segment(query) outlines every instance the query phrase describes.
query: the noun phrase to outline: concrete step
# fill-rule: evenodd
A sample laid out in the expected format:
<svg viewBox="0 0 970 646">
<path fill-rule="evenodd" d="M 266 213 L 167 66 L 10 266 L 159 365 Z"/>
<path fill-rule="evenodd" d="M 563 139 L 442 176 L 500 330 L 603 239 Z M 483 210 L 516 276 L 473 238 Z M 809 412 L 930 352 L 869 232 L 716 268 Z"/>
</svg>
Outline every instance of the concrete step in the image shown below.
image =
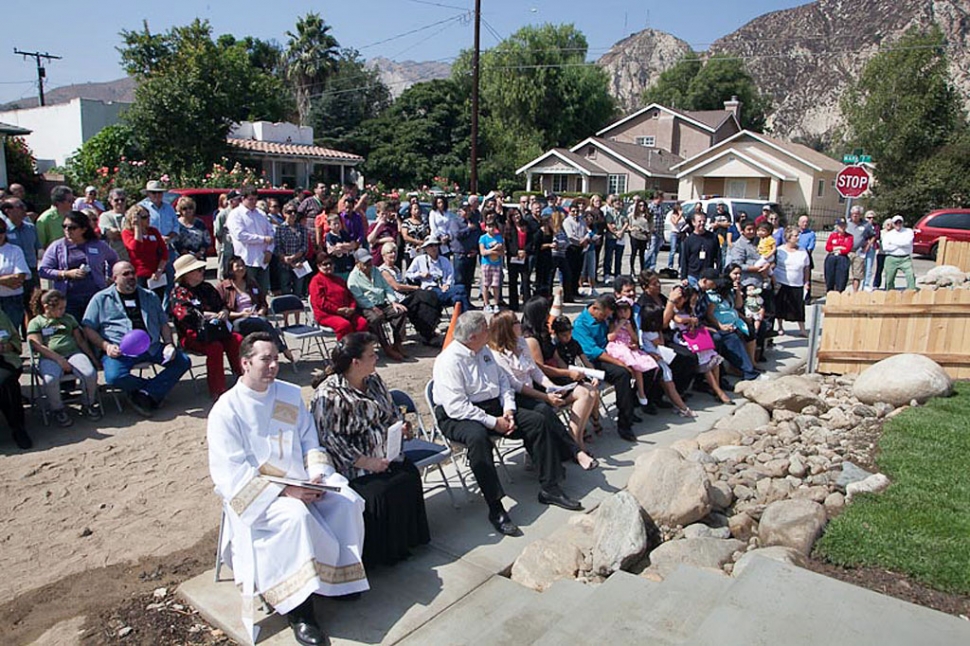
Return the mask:
<svg viewBox="0 0 970 646">
<path fill-rule="evenodd" d="M 665 578 L 652 598 L 653 603 L 648 611 L 639 618 L 639 622 L 648 630 L 659 637 L 672 643 L 681 643 L 686 641 L 712 610 L 726 596 L 734 581 L 730 576 L 716 572 L 682 565 Z"/>
<path fill-rule="evenodd" d="M 573 580 L 561 580 L 520 608 L 515 614 L 487 630 L 472 643 L 478 646 L 501 644 L 528 644 L 537 640 L 553 625 L 561 621 L 577 610 L 582 611 L 590 596 L 596 588 Z"/>
<path fill-rule="evenodd" d="M 711 611 L 686 643 L 700 645 L 716 644 L 720 646 L 770 644 L 784 644 L 792 646 L 808 646 L 822 643 L 877 644 L 884 646 L 923 644 L 965 646 L 970 643 L 970 622 L 798 568 L 760 557 L 752 562 Z"/>
<path fill-rule="evenodd" d="M 395 643 L 404 646 L 424 646 L 430 644 L 447 644 L 451 646 L 461 646 L 474 644 L 482 634 L 510 619 L 541 596 L 539 593 L 518 584 L 504 577 L 495 575 L 416 630 Z M 393 643 L 386 639 L 384 643 Z"/>
<path fill-rule="evenodd" d="M 662 585 L 625 572 L 616 572 L 594 590 L 583 605 L 575 609 L 561 621 L 550 626 L 546 632 L 533 643 L 537 646 L 557 646 L 568 643 L 574 646 L 600 646 L 604 644 L 622 644 L 645 643 L 661 645 L 676 643 L 660 638 L 643 620 L 662 593 Z"/>
</svg>

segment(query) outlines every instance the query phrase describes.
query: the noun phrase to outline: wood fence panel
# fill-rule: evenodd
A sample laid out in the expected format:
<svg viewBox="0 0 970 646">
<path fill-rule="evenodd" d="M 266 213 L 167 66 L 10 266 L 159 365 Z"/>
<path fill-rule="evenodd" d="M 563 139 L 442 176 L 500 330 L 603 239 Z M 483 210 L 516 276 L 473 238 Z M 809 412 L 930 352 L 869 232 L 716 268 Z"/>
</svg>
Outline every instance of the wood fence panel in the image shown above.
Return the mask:
<svg viewBox="0 0 970 646">
<path fill-rule="evenodd" d="M 970 379 L 970 290 L 939 290 L 862 292 L 850 294 L 831 292 L 827 293 L 818 359 L 818 372 L 840 374 L 860 372 L 880 360 L 901 353 L 919 353 L 932 358 L 943 366 L 954 379 Z"/>
<path fill-rule="evenodd" d="M 953 241 L 945 237 L 941 237 L 938 243 L 937 260 L 937 265 L 952 265 L 958 267 L 961 271 L 970 272 L 970 242 Z"/>
</svg>

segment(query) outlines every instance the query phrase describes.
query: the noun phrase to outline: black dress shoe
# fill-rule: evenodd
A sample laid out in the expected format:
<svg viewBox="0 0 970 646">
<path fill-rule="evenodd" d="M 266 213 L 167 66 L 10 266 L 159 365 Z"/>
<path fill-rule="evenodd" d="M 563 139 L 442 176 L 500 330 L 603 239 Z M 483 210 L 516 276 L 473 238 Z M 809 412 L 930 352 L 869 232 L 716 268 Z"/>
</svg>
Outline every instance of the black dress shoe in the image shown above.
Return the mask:
<svg viewBox="0 0 970 646">
<path fill-rule="evenodd" d="M 503 511 L 501 514 L 489 514 L 489 521 L 498 532 L 504 535 L 514 537 L 521 536 L 522 532 L 518 526 L 513 522 L 507 513 Z"/>
<path fill-rule="evenodd" d="M 657 415 L 659 412 L 658 408 L 656 404 L 652 402 L 648 402 L 647 404 L 642 406 L 644 412 L 649 415 Z"/>
<path fill-rule="evenodd" d="M 298 643 L 304 646 L 322 646 L 328 643 L 326 636 L 317 624 L 312 622 L 302 617 L 298 619 L 291 619 L 289 622 L 295 638 Z"/>
<path fill-rule="evenodd" d="M 558 488 L 551 490 L 540 490 L 538 496 L 538 500 L 541 504 L 554 505 L 570 511 L 579 511 L 583 509 L 582 505 L 577 501 L 570 498 Z"/>
<path fill-rule="evenodd" d="M 25 450 L 32 448 L 33 444 L 31 439 L 24 429 L 12 429 L 12 436 L 18 448 Z"/>
<path fill-rule="evenodd" d="M 654 402 L 656 406 L 661 409 L 669 409 L 673 408 L 673 404 L 663 399 Z"/>
<path fill-rule="evenodd" d="M 634 414 L 631 415 L 631 422 L 634 424 L 642 423 L 643 419 L 634 413 Z"/>
<path fill-rule="evenodd" d="M 637 437 L 632 432 L 631 428 L 618 427 L 618 434 L 620 438 L 628 441 L 637 442 Z"/>
</svg>

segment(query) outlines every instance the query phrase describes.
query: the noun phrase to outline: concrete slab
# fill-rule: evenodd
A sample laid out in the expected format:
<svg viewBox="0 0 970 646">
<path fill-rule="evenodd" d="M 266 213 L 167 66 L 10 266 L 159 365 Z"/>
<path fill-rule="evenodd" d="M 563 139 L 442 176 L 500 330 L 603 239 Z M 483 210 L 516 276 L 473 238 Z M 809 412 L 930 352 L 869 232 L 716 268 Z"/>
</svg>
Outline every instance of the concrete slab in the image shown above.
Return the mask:
<svg viewBox="0 0 970 646">
<path fill-rule="evenodd" d="M 419 628 L 397 643 L 401 646 L 423 646 L 431 644 L 448 644 L 454 646 L 465 645 L 475 643 L 480 636 L 541 596 L 540 594 L 517 584 L 501 576 L 493 576 L 471 593 L 449 607 L 447 611 Z"/>
<path fill-rule="evenodd" d="M 368 572 L 371 590 L 355 602 L 340 602 L 321 598 L 316 605 L 318 619 L 334 645 L 393 643 L 403 638 L 487 581 L 491 574 L 470 564 L 456 560 L 432 548 L 425 548 L 416 552 L 414 557 L 391 568 L 375 568 Z M 240 596 L 231 580 L 213 584 L 213 572 L 209 571 L 181 585 L 178 593 L 201 612 L 206 619 L 224 630 L 238 643 L 248 643 L 240 618 Z M 260 644 L 271 646 L 294 643 L 283 617 L 273 615 L 258 623 L 261 627 Z M 508 581 L 510 586 L 521 587 Z"/>
<path fill-rule="evenodd" d="M 712 611 L 687 643 L 701 645 L 716 643 L 722 646 L 787 644 L 794 646 L 828 643 L 899 645 L 923 644 L 963 646 L 970 643 L 970 622 L 858 587 L 799 568 L 759 557 L 743 573 L 729 590 L 725 599 Z"/>
<path fill-rule="evenodd" d="M 530 644 L 538 639 L 553 625 L 560 622 L 572 613 L 586 613 L 586 604 L 590 596 L 596 588 L 571 580 L 562 580 L 553 584 L 550 588 L 519 608 L 508 618 L 500 622 L 495 622 L 471 643 L 478 646 L 491 646 L 495 644 Z"/>
</svg>

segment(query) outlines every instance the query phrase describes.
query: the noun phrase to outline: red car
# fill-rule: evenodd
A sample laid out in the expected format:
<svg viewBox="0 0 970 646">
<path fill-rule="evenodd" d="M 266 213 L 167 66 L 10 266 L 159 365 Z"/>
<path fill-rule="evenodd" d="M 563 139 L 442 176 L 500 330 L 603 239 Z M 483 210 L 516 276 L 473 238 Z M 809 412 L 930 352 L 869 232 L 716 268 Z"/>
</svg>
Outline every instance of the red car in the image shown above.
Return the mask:
<svg viewBox="0 0 970 646">
<path fill-rule="evenodd" d="M 214 216 L 218 210 L 219 195 L 227 193 L 232 189 L 220 188 L 175 188 L 167 190 L 163 199 L 174 206 L 179 198 L 183 196 L 191 197 L 196 202 L 196 216 L 202 220 L 214 240 L 213 227 Z M 282 205 L 294 198 L 295 192 L 291 190 L 281 189 L 258 189 L 259 199 L 277 198 Z M 214 241 L 208 250 L 207 256 L 216 256 Z M 304 191 L 298 197 L 302 200 L 310 192 Z"/>
<path fill-rule="evenodd" d="M 936 259 L 939 239 L 944 236 L 949 240 L 970 242 L 970 209 L 939 209 L 931 212 L 919 220 L 914 229 L 914 254 L 929 255 L 932 259 Z"/>
</svg>

